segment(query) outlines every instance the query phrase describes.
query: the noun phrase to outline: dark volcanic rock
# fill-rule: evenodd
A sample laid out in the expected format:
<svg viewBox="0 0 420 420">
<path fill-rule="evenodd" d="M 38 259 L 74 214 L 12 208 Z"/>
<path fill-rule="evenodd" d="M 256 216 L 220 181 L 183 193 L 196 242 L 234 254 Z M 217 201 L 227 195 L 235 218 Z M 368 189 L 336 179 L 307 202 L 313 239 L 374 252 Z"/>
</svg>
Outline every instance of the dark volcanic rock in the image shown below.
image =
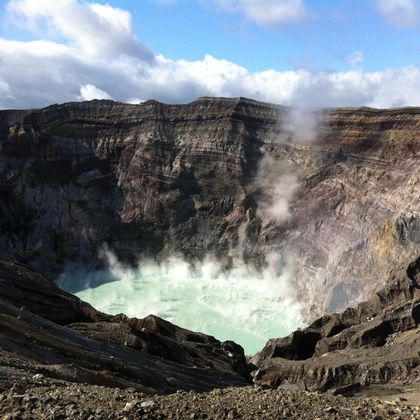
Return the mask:
<svg viewBox="0 0 420 420">
<path fill-rule="evenodd" d="M 45 280 L 42 276 L 34 273 L 26 267 L 18 263 L 0 260 L 0 299 L 16 307 L 21 308 L 23 312 L 29 311 L 57 324 L 65 325 L 77 322 L 91 322 L 111 319 L 111 317 L 95 310 L 92 306 L 72 295 L 63 291 L 53 283 Z"/>
<path fill-rule="evenodd" d="M 407 275 L 400 273 L 389 283 L 387 287 L 369 300 L 343 312 L 322 317 L 303 330 L 294 332 L 290 337 L 270 340 L 262 351 L 252 358 L 251 362 L 259 369 L 253 373 L 256 384 L 267 384 L 275 387 L 286 384 L 294 384 L 306 389 L 323 391 L 334 388 L 339 390 L 334 392 L 353 393 L 363 387 L 391 382 L 399 384 L 410 382 L 410 378 L 419 382 L 420 356 L 420 292 L 412 276 L 417 271 L 419 259 L 408 266 Z"/>
<path fill-rule="evenodd" d="M 315 416 L 319 418 L 417 418 L 420 407 L 405 405 L 406 397 L 399 397 L 400 403 L 381 403 L 370 400 L 345 399 L 339 396 L 306 392 L 310 390 L 331 390 L 333 394 L 350 394 L 363 391 L 364 387 L 392 382 L 394 387 L 374 390 L 368 387 L 371 396 L 384 391 L 409 397 L 412 405 L 419 402 L 420 368 L 420 295 L 410 276 L 416 272 L 418 260 L 409 266 L 408 277 L 395 277 L 396 281 L 370 301 L 342 313 L 324 317 L 287 339 L 271 341 L 253 361 L 260 369 L 252 373 L 257 387 L 247 387 L 248 370 L 242 348 L 232 342 L 221 343 L 212 337 L 186 330 L 151 315 L 143 319 L 128 318 L 123 315 L 109 316 L 101 313 L 21 265 L 0 260 L 0 414 L 20 418 L 272 418 Z M 271 389 L 279 385 L 293 389 Z M 150 394 L 173 394 L 162 396 Z"/>
<path fill-rule="evenodd" d="M 243 386 L 247 384 L 248 372 L 243 349 L 231 342 L 222 343 L 210 336 L 185 330 L 153 316 L 142 319 L 131 319 L 121 315 L 114 317 L 103 314 L 77 298 L 62 291 L 58 287 L 20 265 L 0 260 L 0 387 L 7 389 L 24 377 L 40 374 L 46 380 L 58 379 L 67 381 L 119 387 L 131 387 L 147 393 L 165 393 L 192 389 L 201 391 L 230 386 Z"/>
<path fill-rule="evenodd" d="M 406 275 L 410 278 L 414 287 L 419 288 L 420 288 L 420 257 L 419 257 L 408 266 Z"/>
<path fill-rule="evenodd" d="M 200 259 L 209 253 L 227 259 L 238 254 L 254 264 L 262 266 L 265 255 L 273 251 L 283 256 L 293 254 L 297 261 L 296 286 L 308 316 L 341 310 L 350 304 L 356 304 L 382 288 L 390 271 L 415 255 L 419 245 L 419 137 L 420 109 L 377 110 L 365 108 L 321 111 L 317 137 L 311 144 L 302 144 L 287 131 L 287 109 L 246 99 L 203 98 L 188 105 L 166 105 L 153 101 L 132 105 L 103 101 L 55 105 L 41 110 L 0 112 L 0 257 L 19 260 L 54 279 L 68 262 L 93 265 L 101 263 L 98 253 L 105 245 L 123 261 L 135 263 L 142 254 L 162 258 L 175 252 L 188 259 Z M 299 177 L 299 188 L 291 203 L 291 219 L 285 223 L 275 223 L 260 212 L 261 200 L 271 199 L 256 180 L 257 168 L 262 156 L 267 154 L 280 163 L 283 173 L 293 172 Z"/>
</svg>

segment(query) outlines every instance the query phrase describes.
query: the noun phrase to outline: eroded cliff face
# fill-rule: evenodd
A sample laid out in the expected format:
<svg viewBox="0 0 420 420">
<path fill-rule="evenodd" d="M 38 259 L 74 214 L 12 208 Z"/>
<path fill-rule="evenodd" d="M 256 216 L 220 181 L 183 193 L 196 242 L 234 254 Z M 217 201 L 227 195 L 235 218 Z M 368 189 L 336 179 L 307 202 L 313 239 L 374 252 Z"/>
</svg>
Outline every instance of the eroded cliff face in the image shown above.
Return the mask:
<svg viewBox="0 0 420 420">
<path fill-rule="evenodd" d="M 306 144 L 287 130 L 287 109 L 245 99 L 203 98 L 188 105 L 166 105 L 153 101 L 132 105 L 103 101 L 64 104 L 33 111 L 4 111 L 0 113 L 0 257 L 19 260 L 50 276 L 57 276 L 68 262 L 94 265 L 100 261 L 99 252 L 105 245 L 121 260 L 134 263 L 146 255 L 163 258 L 174 253 L 193 261 L 211 255 L 228 262 L 233 258 L 242 258 L 263 268 L 265 255 L 275 254 L 294 262 L 297 294 L 304 302 L 307 317 L 339 310 L 363 300 L 382 287 L 391 270 L 401 267 L 416 254 L 420 243 L 420 139 L 420 109 L 408 108 L 391 110 L 355 109 L 322 110 L 317 113 L 318 126 L 314 140 Z M 270 156 L 283 173 L 298 177 L 298 187 L 290 200 L 290 217 L 279 221 L 265 216 L 260 207 L 270 198 L 271 189 L 264 190 L 259 166 L 264 156 Z M 273 173 L 271 183 L 281 174 Z"/>
</svg>

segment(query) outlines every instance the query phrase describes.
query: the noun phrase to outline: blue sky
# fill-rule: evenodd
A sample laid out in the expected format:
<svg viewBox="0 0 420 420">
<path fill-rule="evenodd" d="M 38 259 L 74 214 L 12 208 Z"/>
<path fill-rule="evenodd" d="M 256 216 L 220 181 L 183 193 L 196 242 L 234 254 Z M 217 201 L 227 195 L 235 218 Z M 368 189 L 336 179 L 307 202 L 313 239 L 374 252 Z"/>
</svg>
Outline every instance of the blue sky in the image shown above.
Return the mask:
<svg viewBox="0 0 420 420">
<path fill-rule="evenodd" d="M 201 95 L 230 96 L 246 96 L 278 103 L 323 106 L 365 105 L 383 107 L 420 104 L 420 1 L 408 0 L 121 0 L 96 1 L 80 0 L 2 0 L 0 38 L 0 108 L 34 107 L 72 100 L 107 98 L 128 102 L 137 102 L 151 98 L 167 102 L 187 102 Z"/>
<path fill-rule="evenodd" d="M 245 17 L 240 13 L 226 13 L 218 8 L 202 5 L 200 1 L 186 0 L 167 2 L 125 0 L 111 3 L 131 10 L 138 35 L 143 41 L 157 51 L 173 59 L 182 59 L 197 60 L 208 54 L 227 59 L 256 71 L 272 68 L 282 70 L 302 68 L 331 71 L 348 69 L 351 55 L 361 51 L 364 55 L 363 68 L 368 71 L 380 70 L 386 67 L 396 67 L 419 63 L 420 39 L 419 27 L 395 25 L 385 19 L 378 9 L 374 0 L 330 0 L 306 1 L 307 8 L 314 15 L 300 21 L 282 24 L 260 25 Z"/>
</svg>

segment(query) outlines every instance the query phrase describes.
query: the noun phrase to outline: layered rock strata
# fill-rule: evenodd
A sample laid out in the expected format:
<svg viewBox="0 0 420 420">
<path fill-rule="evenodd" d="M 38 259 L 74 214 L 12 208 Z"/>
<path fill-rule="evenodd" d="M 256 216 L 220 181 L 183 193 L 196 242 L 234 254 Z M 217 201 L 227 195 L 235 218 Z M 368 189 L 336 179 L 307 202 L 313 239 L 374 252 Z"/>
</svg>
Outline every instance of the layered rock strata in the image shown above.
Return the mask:
<svg viewBox="0 0 420 420">
<path fill-rule="evenodd" d="M 415 108 L 380 110 L 366 108 L 321 110 L 316 114 L 311 139 L 301 137 L 299 128 L 315 116 L 303 113 L 297 125 L 290 127 L 290 111 L 278 106 L 245 99 L 202 98 L 188 105 L 166 105 L 153 101 L 132 105 L 103 101 L 54 105 L 41 110 L 0 112 L 0 256 L 29 264 L 44 275 L 55 278 L 67 263 L 93 266 L 101 263 L 101 251 L 106 247 L 122 261 L 134 264 L 145 255 L 163 259 L 174 253 L 190 260 L 199 260 L 209 255 L 223 259 L 227 266 L 235 258 L 263 268 L 266 255 L 277 255 L 279 268 L 286 261 L 294 268 L 298 298 L 308 303 L 304 308 L 307 318 L 344 309 L 361 301 L 381 289 L 390 271 L 415 255 L 420 241 L 419 196 L 420 110 Z M 289 197 L 290 217 L 273 218 L 261 209 L 275 205 L 277 192 L 264 183 L 266 174 L 271 184 L 297 181 L 296 192 Z M 261 164 L 268 155 L 274 163 L 262 174 Z"/>
</svg>

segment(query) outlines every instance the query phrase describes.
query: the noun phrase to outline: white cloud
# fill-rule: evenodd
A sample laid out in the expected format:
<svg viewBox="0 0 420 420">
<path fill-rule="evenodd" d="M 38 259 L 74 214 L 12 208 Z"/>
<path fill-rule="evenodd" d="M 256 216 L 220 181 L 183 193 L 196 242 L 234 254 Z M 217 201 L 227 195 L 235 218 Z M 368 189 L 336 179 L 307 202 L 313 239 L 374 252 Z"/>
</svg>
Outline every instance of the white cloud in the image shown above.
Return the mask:
<svg viewBox="0 0 420 420">
<path fill-rule="evenodd" d="M 134 97 L 136 98 L 131 98 L 127 99 L 127 101 L 126 102 L 130 104 L 139 104 L 146 101 L 146 100 L 138 98 Z"/>
<path fill-rule="evenodd" d="M 260 25 L 274 25 L 305 20 L 310 16 L 310 13 L 302 0 L 214 0 L 222 10 L 230 12 L 238 12 L 244 14 L 246 18 Z"/>
<path fill-rule="evenodd" d="M 351 66 L 355 66 L 362 63 L 364 60 L 364 56 L 363 52 L 359 51 L 355 51 L 357 52 L 352 53 L 349 58 L 349 63 Z"/>
<path fill-rule="evenodd" d="M 153 54 L 150 50 L 135 39 L 132 27 L 131 16 L 129 12 L 112 6 L 93 3 L 83 3 L 77 0 L 13 0 L 8 3 L 7 9 L 8 13 L 15 16 L 15 20 L 20 18 L 21 23 L 33 31 L 40 31 L 44 26 L 51 31 L 70 40 L 70 45 L 80 50 L 83 54 L 94 57 L 101 56 L 116 56 L 127 55 L 143 61 L 153 62 Z"/>
<path fill-rule="evenodd" d="M 87 101 L 95 99 L 112 99 L 110 95 L 106 92 L 102 90 L 91 84 L 87 84 L 80 87 L 80 100 L 84 101 L 86 100 Z"/>
<path fill-rule="evenodd" d="M 381 15 L 392 24 L 398 26 L 407 27 L 411 27 L 416 26 L 419 22 L 419 11 L 418 6 L 416 0 L 377 0 L 377 7 Z"/>
<path fill-rule="evenodd" d="M 9 10 L 18 18 L 23 18 L 26 25 L 30 21 L 42 31 L 52 28 L 58 33 L 60 41 L 42 40 L 28 42 L 0 39 L 0 108 L 29 108 L 45 106 L 53 103 L 96 98 L 110 98 L 125 102 L 135 102 L 151 98 L 170 103 L 188 102 L 204 95 L 221 96 L 242 96 L 289 105 L 312 106 L 355 106 L 362 105 L 384 107 L 420 104 L 420 69 L 416 67 L 389 69 L 379 72 L 364 72 L 360 69 L 343 72 L 312 72 L 301 70 L 280 72 L 273 70 L 254 72 L 227 60 L 221 60 L 209 55 L 198 61 L 172 60 L 151 52 L 136 39 L 131 27 L 131 18 L 127 12 L 108 6 L 100 6 L 74 0 L 63 0 L 59 2 L 50 0 L 15 0 L 9 4 Z M 85 32 L 86 24 L 90 29 Z"/>
</svg>

